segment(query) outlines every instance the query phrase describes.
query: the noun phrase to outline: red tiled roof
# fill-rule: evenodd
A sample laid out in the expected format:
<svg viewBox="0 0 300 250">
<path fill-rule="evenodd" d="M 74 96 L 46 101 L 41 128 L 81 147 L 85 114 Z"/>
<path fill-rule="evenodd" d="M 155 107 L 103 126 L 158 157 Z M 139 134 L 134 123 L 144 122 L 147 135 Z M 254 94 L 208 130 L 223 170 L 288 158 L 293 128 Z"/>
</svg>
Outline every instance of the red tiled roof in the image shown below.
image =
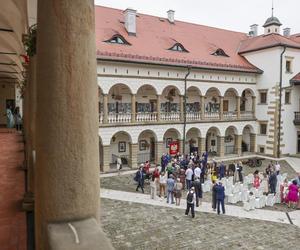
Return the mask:
<svg viewBox="0 0 300 250">
<path fill-rule="evenodd" d="M 300 83 L 300 71 L 298 74 L 293 77 L 290 81 L 292 83 Z"/>
<path fill-rule="evenodd" d="M 97 57 L 103 59 L 120 60 L 183 66 L 188 65 L 202 68 L 254 72 L 262 72 L 250 63 L 242 56 L 237 53 L 240 45 L 240 41 L 247 39 L 247 34 L 238 32 L 231 31 L 178 21 L 173 24 L 169 23 L 167 19 L 143 14 L 138 14 L 136 22 L 137 24 L 137 31 L 136 36 L 129 36 L 124 25 L 124 15 L 122 10 L 115 9 L 99 6 L 95 6 L 96 20 L 96 37 Z M 102 41 L 110 39 L 114 34 L 121 34 L 131 45 L 110 44 Z M 182 44 L 190 53 L 172 51 L 167 50 L 177 42 Z M 223 49 L 229 57 L 217 56 L 211 55 L 219 48 Z"/>
<path fill-rule="evenodd" d="M 298 48 L 300 49 L 300 44 L 290 39 L 279 34 L 275 34 L 273 33 L 274 34 L 263 35 L 246 39 L 241 42 L 241 47 L 240 45 L 239 53 L 244 53 L 268 48 L 278 46 L 285 45 L 289 47 Z"/>
<path fill-rule="evenodd" d="M 290 39 L 300 44 L 300 33 L 296 34 L 295 34 L 291 36 L 290 35 Z"/>
</svg>

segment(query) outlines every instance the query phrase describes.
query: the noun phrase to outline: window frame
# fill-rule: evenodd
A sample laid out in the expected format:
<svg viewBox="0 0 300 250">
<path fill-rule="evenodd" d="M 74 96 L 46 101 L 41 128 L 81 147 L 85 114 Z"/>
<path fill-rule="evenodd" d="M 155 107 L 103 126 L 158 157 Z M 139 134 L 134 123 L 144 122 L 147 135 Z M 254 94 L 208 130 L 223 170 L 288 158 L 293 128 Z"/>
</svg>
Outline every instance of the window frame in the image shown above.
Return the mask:
<svg viewBox="0 0 300 250">
<path fill-rule="evenodd" d="M 257 104 L 263 105 L 267 105 L 268 103 L 268 90 L 258 90 L 259 94 L 259 103 Z M 264 94 L 265 94 L 265 102 L 262 102 L 262 100 L 261 95 Z"/>
<path fill-rule="evenodd" d="M 104 42 L 111 44 L 126 45 L 131 45 L 123 36 L 119 34 L 117 34 L 113 35 L 110 39 L 103 41 Z M 111 42 L 116 39 L 120 39 L 122 42 L 123 43 L 117 42 Z"/>
<path fill-rule="evenodd" d="M 218 56 L 229 57 L 225 52 L 223 49 L 219 48 L 215 51 L 215 52 L 210 55 Z"/>
<path fill-rule="evenodd" d="M 289 105 L 287 104 L 291 104 L 291 90 L 290 89 L 286 89 L 285 91 L 284 98 L 284 104 Z M 288 94 L 289 95 L 288 102 L 287 101 L 286 95 Z"/>
<path fill-rule="evenodd" d="M 259 135 L 266 136 L 267 136 L 268 130 L 268 122 L 266 121 L 260 121 L 259 124 Z M 262 130 L 262 126 L 265 126 L 265 133 L 261 133 L 264 132 Z"/>
<path fill-rule="evenodd" d="M 184 53 L 188 53 L 189 51 L 180 43 L 175 43 L 173 46 L 168 49 L 168 50 L 176 52 Z M 182 50 L 175 49 L 173 48 L 179 48 Z"/>
</svg>

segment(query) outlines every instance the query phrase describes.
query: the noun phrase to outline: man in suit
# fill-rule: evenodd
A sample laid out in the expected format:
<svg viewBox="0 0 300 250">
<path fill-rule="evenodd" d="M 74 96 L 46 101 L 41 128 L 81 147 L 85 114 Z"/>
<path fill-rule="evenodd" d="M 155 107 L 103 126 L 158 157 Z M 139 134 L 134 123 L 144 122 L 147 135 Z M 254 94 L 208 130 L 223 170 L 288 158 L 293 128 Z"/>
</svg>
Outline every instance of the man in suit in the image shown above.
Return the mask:
<svg viewBox="0 0 300 250">
<path fill-rule="evenodd" d="M 192 182 L 192 187 L 194 187 L 196 196 L 196 207 L 199 207 L 199 201 L 200 199 L 200 204 L 201 206 L 202 192 L 202 187 L 201 182 L 199 177 L 197 177 L 196 176 L 195 181 Z"/>
<path fill-rule="evenodd" d="M 143 193 L 144 193 L 144 176 L 143 169 L 141 166 L 138 171 L 137 170 L 135 179 L 136 180 L 138 184 L 136 190 L 137 192 L 139 188 L 141 188 Z"/>
<path fill-rule="evenodd" d="M 270 175 L 269 177 L 270 193 L 274 193 L 274 194 L 276 193 L 277 179 L 277 175 L 275 171 L 273 170 L 272 170 Z"/>
<path fill-rule="evenodd" d="M 217 207 L 217 213 L 220 214 L 220 204 L 222 207 L 222 213 L 225 214 L 225 206 L 224 202 L 225 196 L 225 189 L 221 182 L 220 181 L 218 185 L 216 185 L 216 191 Z"/>
<path fill-rule="evenodd" d="M 219 179 L 221 179 L 225 177 L 226 166 L 225 165 L 223 161 L 222 161 L 220 166 L 219 169 Z"/>
</svg>

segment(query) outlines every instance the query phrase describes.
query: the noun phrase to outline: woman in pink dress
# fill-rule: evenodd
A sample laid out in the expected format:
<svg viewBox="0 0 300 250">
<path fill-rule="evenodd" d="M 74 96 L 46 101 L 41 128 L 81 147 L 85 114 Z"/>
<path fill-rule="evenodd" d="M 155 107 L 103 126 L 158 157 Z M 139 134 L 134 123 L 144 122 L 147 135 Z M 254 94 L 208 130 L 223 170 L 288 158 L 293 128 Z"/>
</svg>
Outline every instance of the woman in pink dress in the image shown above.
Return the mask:
<svg viewBox="0 0 300 250">
<path fill-rule="evenodd" d="M 260 186 L 260 179 L 258 174 L 257 173 L 254 177 L 253 186 L 254 188 L 258 189 Z"/>
<path fill-rule="evenodd" d="M 298 188 L 297 183 L 294 179 L 291 185 L 290 183 L 289 189 L 288 196 L 287 194 L 288 207 L 290 207 L 292 203 L 292 208 L 293 207 L 295 209 L 297 205 L 299 199 L 298 194 Z"/>
</svg>

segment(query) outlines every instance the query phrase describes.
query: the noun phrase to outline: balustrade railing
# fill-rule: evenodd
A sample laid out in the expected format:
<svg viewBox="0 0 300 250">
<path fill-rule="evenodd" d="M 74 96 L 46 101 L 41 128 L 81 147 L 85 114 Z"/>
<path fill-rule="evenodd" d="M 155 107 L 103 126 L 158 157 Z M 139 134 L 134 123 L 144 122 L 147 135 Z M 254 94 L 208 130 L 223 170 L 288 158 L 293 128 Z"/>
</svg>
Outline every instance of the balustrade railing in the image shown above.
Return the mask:
<svg viewBox="0 0 300 250">
<path fill-rule="evenodd" d="M 146 112 L 144 113 L 137 113 L 136 116 L 136 121 L 139 122 L 153 121 L 157 121 L 157 113 L 155 112 Z"/>
<path fill-rule="evenodd" d="M 189 121 L 193 121 L 202 119 L 201 118 L 201 112 L 187 112 L 186 115 L 186 119 Z"/>
<path fill-rule="evenodd" d="M 131 121 L 131 113 L 109 113 L 108 116 L 108 123 L 130 123 Z"/>
<path fill-rule="evenodd" d="M 253 111 L 241 111 L 240 113 L 240 117 L 246 119 L 244 118 L 250 119 L 254 117 Z"/>
<path fill-rule="evenodd" d="M 223 118 L 226 120 L 233 120 L 237 118 L 237 112 L 235 111 L 228 111 L 223 113 Z"/>
<path fill-rule="evenodd" d="M 135 119 L 136 122 L 154 122 L 158 121 L 158 117 L 162 121 L 180 121 L 181 116 L 181 112 L 161 112 L 159 117 L 157 112 L 141 112 L 136 114 Z M 186 112 L 186 121 L 201 121 L 220 120 L 220 112 L 204 112 L 204 119 L 201 119 L 201 112 Z M 132 113 L 108 113 L 107 118 L 107 124 L 128 123 L 132 122 Z M 237 120 L 237 111 L 230 111 L 226 112 L 223 112 L 223 118 L 226 122 L 226 120 Z M 240 119 L 253 119 L 254 115 L 253 111 L 240 111 Z M 99 123 L 102 124 L 104 123 L 104 114 L 100 112 L 99 117 Z M 300 112 L 295 112 L 295 121 L 300 122 Z"/>
<path fill-rule="evenodd" d="M 205 112 L 204 117 L 206 118 L 204 119 L 211 120 L 215 120 L 220 118 L 220 116 L 219 112 Z"/>
<path fill-rule="evenodd" d="M 179 121 L 180 119 L 180 112 L 163 112 L 161 113 L 160 114 L 160 119 L 163 121 Z"/>
</svg>

